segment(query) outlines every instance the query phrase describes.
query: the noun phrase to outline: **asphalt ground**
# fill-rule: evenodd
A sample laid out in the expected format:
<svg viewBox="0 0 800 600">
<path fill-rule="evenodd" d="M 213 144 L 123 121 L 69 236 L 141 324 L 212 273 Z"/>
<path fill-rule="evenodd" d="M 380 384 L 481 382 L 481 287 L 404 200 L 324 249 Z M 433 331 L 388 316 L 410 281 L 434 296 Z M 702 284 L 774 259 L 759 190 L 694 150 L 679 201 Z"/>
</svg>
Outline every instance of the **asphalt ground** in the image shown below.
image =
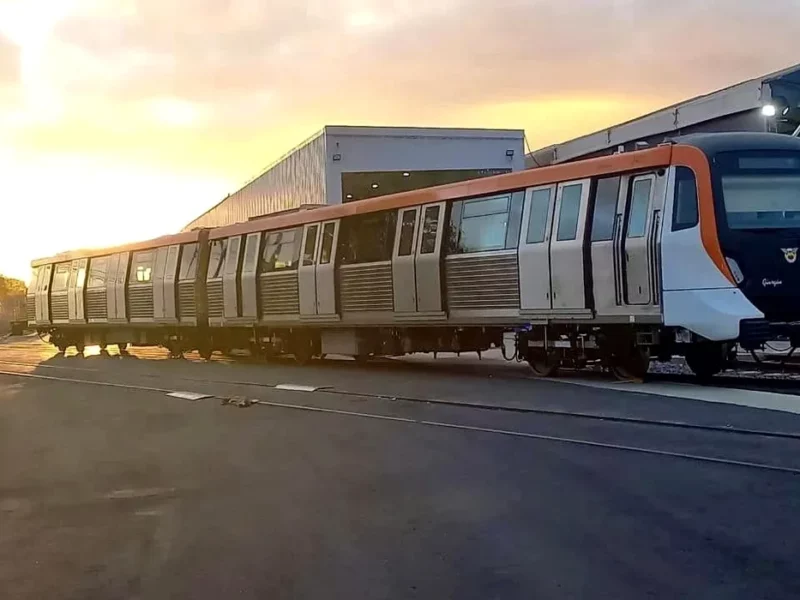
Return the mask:
<svg viewBox="0 0 800 600">
<path fill-rule="evenodd" d="M 33 339 L 8 339 L 0 347 L 0 597 L 5 598 L 632 598 L 800 598 L 797 523 L 800 494 L 800 439 L 671 426 L 677 423 L 792 434 L 800 432 L 800 416 L 774 411 L 533 380 L 518 365 L 416 359 L 363 365 L 331 361 L 299 368 L 287 362 L 267 365 L 229 359 L 169 361 L 161 350 L 134 350 L 134 356 L 61 357 Z M 167 396 L 168 391 L 194 391 L 210 397 L 193 402 Z M 232 399 L 264 402 L 244 409 L 222 404 Z M 278 390 L 280 384 L 302 385 L 317 391 Z M 548 414 L 549 410 L 611 419 Z M 648 423 L 617 421 L 615 417 L 643 419 Z"/>
</svg>

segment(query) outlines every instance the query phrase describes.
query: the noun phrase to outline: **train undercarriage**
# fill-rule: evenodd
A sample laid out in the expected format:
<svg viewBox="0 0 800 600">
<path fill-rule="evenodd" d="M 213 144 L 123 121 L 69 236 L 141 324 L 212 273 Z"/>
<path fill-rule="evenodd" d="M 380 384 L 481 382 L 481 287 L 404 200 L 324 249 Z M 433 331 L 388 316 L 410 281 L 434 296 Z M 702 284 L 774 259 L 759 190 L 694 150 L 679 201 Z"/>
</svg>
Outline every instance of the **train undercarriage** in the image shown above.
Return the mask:
<svg viewBox="0 0 800 600">
<path fill-rule="evenodd" d="M 736 359 L 737 342 L 712 342 L 701 340 L 686 330 L 653 326 L 534 325 L 516 329 L 500 327 L 316 328 L 309 327 L 279 328 L 253 327 L 227 327 L 55 328 L 39 331 L 41 337 L 45 337 L 62 352 L 73 345 L 80 354 L 88 346 L 99 346 L 102 350 L 111 345 L 118 345 L 124 354 L 129 346 L 160 346 L 166 348 L 172 358 L 180 358 L 187 352 L 195 351 L 208 360 L 214 352 L 229 354 L 237 350 L 246 350 L 253 356 L 264 360 L 291 355 L 299 365 L 329 355 L 347 355 L 361 361 L 380 356 L 394 357 L 417 353 L 483 353 L 493 348 L 500 348 L 505 359 L 528 363 L 534 376 L 555 378 L 562 369 L 576 370 L 601 367 L 621 380 L 641 380 L 647 374 L 651 360 L 668 361 L 675 356 L 683 356 L 690 369 L 700 378 L 709 378 L 731 365 Z"/>
</svg>

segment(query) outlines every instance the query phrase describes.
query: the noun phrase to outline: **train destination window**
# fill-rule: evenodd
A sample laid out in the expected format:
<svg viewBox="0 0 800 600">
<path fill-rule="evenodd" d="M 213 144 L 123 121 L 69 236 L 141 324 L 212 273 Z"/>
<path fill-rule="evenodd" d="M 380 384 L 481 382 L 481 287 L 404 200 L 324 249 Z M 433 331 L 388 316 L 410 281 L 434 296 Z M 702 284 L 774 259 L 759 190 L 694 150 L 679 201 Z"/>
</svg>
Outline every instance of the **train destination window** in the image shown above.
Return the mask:
<svg viewBox="0 0 800 600">
<path fill-rule="evenodd" d="M 261 260 L 261 266 L 260 271 L 264 273 L 283 270 L 296 269 L 299 262 L 301 229 L 292 229 L 281 231 L 267 233 Z"/>
<path fill-rule="evenodd" d="M 592 224 L 591 237 L 591 241 L 610 241 L 613 237 L 614 222 L 616 217 L 616 211 L 620 187 L 620 176 L 597 179 Z"/>
<path fill-rule="evenodd" d="M 66 290 L 68 286 L 70 271 L 70 263 L 61 263 L 56 265 L 52 285 L 52 291 L 57 291 Z"/>
<path fill-rule="evenodd" d="M 507 249 L 516 247 L 518 241 L 524 192 L 518 193 L 455 202 L 451 211 L 449 248 L 451 252 L 457 254 Z"/>
<path fill-rule="evenodd" d="M 557 241 L 566 241 L 576 239 L 580 212 L 583 184 L 572 184 L 564 187 L 562 191 L 561 203 L 559 213 L 559 220 L 557 232 Z"/>
<path fill-rule="evenodd" d="M 90 265 L 88 287 L 91 288 L 100 288 L 105 287 L 107 279 L 108 261 L 108 257 L 93 258 Z"/>
<path fill-rule="evenodd" d="M 639 238 L 644 237 L 646 231 L 647 217 L 652 181 L 649 179 L 643 179 L 634 182 L 628 220 L 627 238 Z"/>
<path fill-rule="evenodd" d="M 152 278 L 153 264 L 154 263 L 152 251 L 147 251 L 145 252 L 138 252 L 133 254 L 131 271 L 136 282 L 141 283 L 150 282 Z"/>
<path fill-rule="evenodd" d="M 673 213 L 672 231 L 678 231 L 692 228 L 698 224 L 698 202 L 696 180 L 694 173 L 690 168 L 680 166 L 676 168 L 675 191 Z"/>
<path fill-rule="evenodd" d="M 404 211 L 402 215 L 398 254 L 400 256 L 407 256 L 412 255 L 414 238 L 414 230 L 416 225 L 417 215 L 416 209 Z"/>
<path fill-rule="evenodd" d="M 420 254 L 429 254 L 434 252 L 436 248 L 436 241 L 438 230 L 438 225 L 440 213 L 440 206 L 430 206 L 425 209 L 422 233 L 422 237 L 420 247 Z"/>
<path fill-rule="evenodd" d="M 341 262 L 345 264 L 353 264 L 391 261 L 394 244 L 397 221 L 397 211 L 393 210 L 348 217 L 342 220 L 339 238 L 339 250 Z"/>
<path fill-rule="evenodd" d="M 318 225 L 313 225 L 307 229 L 305 244 L 303 252 L 303 265 L 305 266 L 314 264 L 315 256 L 317 232 L 318 232 Z"/>
<path fill-rule="evenodd" d="M 320 264 L 329 264 L 331 261 L 336 223 L 334 222 L 329 222 L 323 226 L 321 247 Z"/>
<path fill-rule="evenodd" d="M 534 190 L 531 197 L 529 214 L 528 229 L 526 239 L 526 244 L 539 243 L 544 242 L 546 237 L 546 228 L 549 215 L 550 201 L 552 193 L 552 188 L 544 189 Z"/>
<path fill-rule="evenodd" d="M 196 243 L 191 243 L 189 244 L 185 244 L 182 248 L 179 275 L 179 280 L 191 280 L 195 279 L 196 275 L 199 257 L 199 245 Z"/>
<path fill-rule="evenodd" d="M 222 276 L 227 251 L 228 239 L 223 239 L 221 240 L 214 240 L 211 242 L 209 263 L 208 270 L 208 275 L 210 279 L 218 278 Z"/>
</svg>

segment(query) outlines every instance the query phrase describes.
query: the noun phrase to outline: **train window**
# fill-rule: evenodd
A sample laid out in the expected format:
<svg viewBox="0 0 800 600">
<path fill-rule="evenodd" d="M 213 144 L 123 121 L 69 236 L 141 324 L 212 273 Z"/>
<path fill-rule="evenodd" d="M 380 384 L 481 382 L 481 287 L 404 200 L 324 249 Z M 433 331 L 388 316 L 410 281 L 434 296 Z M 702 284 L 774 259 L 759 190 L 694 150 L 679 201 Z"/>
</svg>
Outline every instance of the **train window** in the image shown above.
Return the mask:
<svg viewBox="0 0 800 600">
<path fill-rule="evenodd" d="M 397 221 L 397 211 L 384 211 L 349 217 L 342 220 L 339 238 L 339 247 L 340 259 L 343 264 L 351 264 L 381 262 L 391 260 L 394 244 Z"/>
<path fill-rule="evenodd" d="M 108 263 L 108 257 L 99 257 L 91 260 L 88 285 L 89 288 L 100 288 L 105 287 L 107 279 Z"/>
<path fill-rule="evenodd" d="M 208 278 L 214 279 L 222 276 L 225 259 L 227 253 L 228 239 L 223 239 L 221 240 L 213 240 L 211 243 L 208 270 Z"/>
<path fill-rule="evenodd" d="M 643 179 L 634 181 L 629 212 L 626 238 L 639 238 L 644 237 L 646 231 L 647 219 L 652 181 L 649 179 Z"/>
<path fill-rule="evenodd" d="M 323 225 L 320 260 L 320 264 L 329 264 L 331 260 L 336 225 L 335 222 L 330 222 Z"/>
<path fill-rule="evenodd" d="M 315 259 L 316 241 L 318 229 L 319 225 L 313 225 L 307 229 L 305 244 L 303 252 L 303 265 L 305 266 L 314 264 Z"/>
<path fill-rule="evenodd" d="M 224 272 L 227 275 L 236 275 L 241 256 L 240 249 L 242 239 L 240 235 L 229 239 L 228 250 Z"/>
<path fill-rule="evenodd" d="M 451 214 L 448 246 L 451 253 L 469 253 L 514 248 L 518 244 L 522 208 L 524 200 L 524 192 L 517 192 L 512 195 L 506 195 L 454 202 Z"/>
<path fill-rule="evenodd" d="M 196 242 L 195 243 L 187 244 L 182 247 L 181 259 L 179 275 L 179 280 L 194 280 L 196 276 L 199 257 L 199 246 Z"/>
<path fill-rule="evenodd" d="M 292 229 L 283 231 L 271 232 L 267 234 L 262 254 L 260 271 L 263 273 L 297 268 L 299 260 L 300 242 L 300 229 Z"/>
<path fill-rule="evenodd" d="M 430 206 L 425 209 L 423 224 L 421 244 L 420 245 L 420 254 L 429 254 L 435 251 L 440 211 L 440 206 Z"/>
<path fill-rule="evenodd" d="M 596 184 L 591 235 L 591 241 L 607 241 L 612 240 L 620 186 L 620 176 L 599 179 Z"/>
<path fill-rule="evenodd" d="M 412 255 L 414 238 L 414 230 L 416 226 L 417 217 L 417 213 L 416 209 L 407 210 L 402 213 L 400 237 L 398 251 L 398 256 L 407 256 Z"/>
<path fill-rule="evenodd" d="M 559 220 L 557 232 L 557 241 L 566 241 L 576 239 L 579 219 L 583 184 L 574 184 L 563 187 L 561 202 L 559 213 Z"/>
<path fill-rule="evenodd" d="M 137 252 L 133 254 L 131 270 L 132 276 L 135 282 L 142 283 L 150 282 L 152 279 L 152 274 L 154 263 L 154 254 L 153 251 Z"/>
<path fill-rule="evenodd" d="M 33 294 L 37 288 L 37 284 L 38 276 L 40 271 L 40 267 L 33 267 L 30 282 L 27 289 L 27 294 Z"/>
<path fill-rule="evenodd" d="M 52 291 L 57 291 L 66 290 L 68 287 L 70 272 L 70 263 L 61 263 L 56 265 L 52 285 Z"/>
<path fill-rule="evenodd" d="M 546 237 L 546 230 L 549 213 L 552 188 L 544 189 L 534 190 L 532 194 L 529 215 L 528 228 L 526 240 L 528 244 L 544 242 Z"/>
<path fill-rule="evenodd" d="M 673 212 L 672 231 L 679 231 L 692 228 L 698 224 L 698 201 L 696 179 L 693 171 L 686 167 L 678 167 L 676 170 L 675 191 Z"/>
</svg>

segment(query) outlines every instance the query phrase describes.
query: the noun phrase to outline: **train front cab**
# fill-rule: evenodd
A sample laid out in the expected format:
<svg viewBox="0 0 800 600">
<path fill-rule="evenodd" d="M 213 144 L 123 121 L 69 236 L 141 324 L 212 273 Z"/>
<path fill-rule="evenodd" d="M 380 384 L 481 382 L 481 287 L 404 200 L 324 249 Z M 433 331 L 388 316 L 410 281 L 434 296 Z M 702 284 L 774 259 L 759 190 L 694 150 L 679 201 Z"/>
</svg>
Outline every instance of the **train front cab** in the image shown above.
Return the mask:
<svg viewBox="0 0 800 600">
<path fill-rule="evenodd" d="M 670 171 L 667 213 L 672 215 L 672 222 L 665 225 L 662 240 L 664 324 L 675 329 L 676 351 L 685 355 L 690 366 L 698 375 L 711 375 L 722 369 L 738 343 L 746 349 L 754 349 L 771 340 L 786 338 L 794 346 L 800 345 L 800 264 L 797 259 L 800 242 L 800 139 L 780 135 L 731 133 L 688 136 L 673 147 L 673 167 Z"/>
</svg>

